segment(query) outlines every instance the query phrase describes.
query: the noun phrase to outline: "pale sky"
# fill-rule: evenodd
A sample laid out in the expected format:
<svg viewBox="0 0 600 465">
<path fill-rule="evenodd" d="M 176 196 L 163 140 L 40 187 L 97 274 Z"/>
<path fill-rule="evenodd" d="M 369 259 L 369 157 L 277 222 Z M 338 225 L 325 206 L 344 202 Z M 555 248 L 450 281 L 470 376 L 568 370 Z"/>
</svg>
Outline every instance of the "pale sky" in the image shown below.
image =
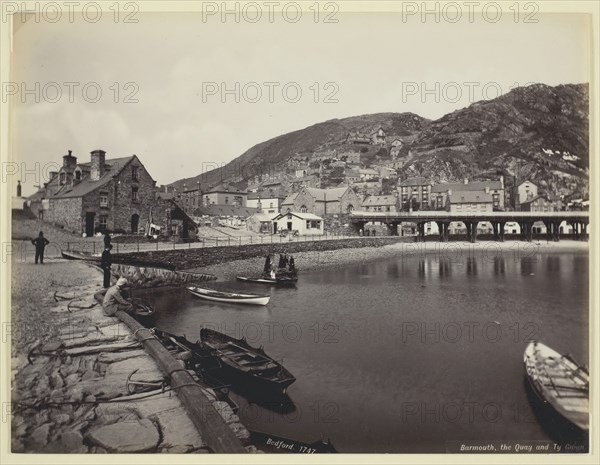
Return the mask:
<svg viewBox="0 0 600 465">
<path fill-rule="evenodd" d="M 69 148 L 79 160 L 88 162 L 91 150 L 104 149 L 109 159 L 137 154 L 159 185 L 201 173 L 203 163 L 226 163 L 256 144 L 285 133 L 331 119 L 380 112 L 413 112 L 433 120 L 471 103 L 467 81 L 474 90 L 473 101 L 496 97 L 499 88 L 503 93 L 520 84 L 538 82 L 550 85 L 589 82 L 589 49 L 586 16 L 537 14 L 538 24 L 517 23 L 507 18 L 495 23 L 402 22 L 399 14 L 337 13 L 338 24 L 317 24 L 308 17 L 296 23 L 202 22 L 200 14 L 162 14 L 137 13 L 138 24 L 115 23 L 109 16 L 94 24 L 82 21 L 53 23 L 29 21 L 16 27 L 13 44 L 13 81 L 21 86 L 13 105 L 12 147 L 13 157 L 29 165 L 60 162 Z M 214 83 L 234 89 L 236 84 L 258 83 L 263 95 L 256 103 L 227 94 L 225 104 L 218 95 L 203 95 L 203 83 Z M 27 94 L 25 104 L 21 103 L 22 83 L 32 90 L 38 81 L 50 100 L 56 99 L 56 87 L 46 85 L 54 81 L 63 92 L 56 103 Z M 87 103 L 82 95 L 82 86 L 94 82 L 103 92 L 98 103 Z M 136 83 L 138 104 L 122 102 L 134 87 L 124 88 L 126 82 Z M 303 92 L 297 104 L 285 101 L 281 88 L 289 82 L 287 98 L 294 99 L 297 86 Z M 24 180 L 24 194 L 35 191 L 32 176 Z M 73 103 L 69 102 L 69 88 L 64 82 L 75 82 Z M 438 82 L 440 92 L 422 95 L 423 83 L 434 92 Z M 336 103 L 324 103 L 326 96 L 335 90 Z M 247 86 L 248 99 L 256 98 L 255 87 Z M 270 102 L 267 81 L 272 83 L 274 102 Z M 121 89 L 115 104 L 114 83 Z M 314 82 L 320 90 L 315 104 Z M 96 96 L 90 86 L 88 97 Z M 457 88 L 463 96 L 455 99 Z"/>
</svg>

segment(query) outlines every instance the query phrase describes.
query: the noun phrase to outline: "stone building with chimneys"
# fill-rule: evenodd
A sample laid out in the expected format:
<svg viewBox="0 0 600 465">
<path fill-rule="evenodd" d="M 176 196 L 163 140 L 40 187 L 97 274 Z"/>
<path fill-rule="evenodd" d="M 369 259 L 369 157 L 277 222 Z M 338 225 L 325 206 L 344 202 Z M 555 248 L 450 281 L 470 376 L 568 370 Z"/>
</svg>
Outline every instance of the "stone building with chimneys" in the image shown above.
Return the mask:
<svg viewBox="0 0 600 465">
<path fill-rule="evenodd" d="M 42 205 L 43 219 L 63 227 L 74 233 L 88 236 L 108 230 L 113 232 L 130 233 L 136 234 L 142 232 L 151 218 L 152 209 L 155 205 L 156 193 L 155 181 L 136 155 L 120 158 L 106 159 L 106 152 L 102 150 L 92 150 L 89 162 L 79 162 L 70 149 L 63 157 L 63 162 L 59 171 L 51 173 L 49 181 L 32 197 Z"/>
</svg>

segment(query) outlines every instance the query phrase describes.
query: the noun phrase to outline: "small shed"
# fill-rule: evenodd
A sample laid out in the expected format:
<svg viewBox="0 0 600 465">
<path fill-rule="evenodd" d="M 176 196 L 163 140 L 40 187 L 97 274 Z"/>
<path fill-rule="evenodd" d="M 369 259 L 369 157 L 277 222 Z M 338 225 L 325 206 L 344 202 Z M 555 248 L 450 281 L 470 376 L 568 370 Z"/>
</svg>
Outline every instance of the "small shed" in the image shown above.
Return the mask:
<svg viewBox="0 0 600 465">
<path fill-rule="evenodd" d="M 273 218 L 277 215 L 264 213 L 260 212 L 261 213 L 255 213 L 246 219 L 246 227 L 248 231 L 252 231 L 257 233 L 272 234 L 273 232 Z"/>
</svg>

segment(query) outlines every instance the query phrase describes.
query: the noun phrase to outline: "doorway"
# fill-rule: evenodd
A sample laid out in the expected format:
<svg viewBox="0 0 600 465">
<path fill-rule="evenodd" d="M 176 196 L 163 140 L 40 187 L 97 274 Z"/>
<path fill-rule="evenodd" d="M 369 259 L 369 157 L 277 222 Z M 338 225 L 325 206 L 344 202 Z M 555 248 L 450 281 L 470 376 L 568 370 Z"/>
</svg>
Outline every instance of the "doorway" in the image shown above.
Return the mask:
<svg viewBox="0 0 600 465">
<path fill-rule="evenodd" d="M 292 229 L 292 222 L 287 222 L 287 228 L 290 232 Z"/>
<path fill-rule="evenodd" d="M 133 214 L 131 217 L 131 232 L 132 234 L 136 234 L 138 232 L 139 222 L 139 215 L 137 214 Z"/>
<path fill-rule="evenodd" d="M 92 237 L 94 234 L 94 229 L 95 213 L 93 212 L 86 212 L 85 221 L 85 232 L 87 237 Z"/>
</svg>

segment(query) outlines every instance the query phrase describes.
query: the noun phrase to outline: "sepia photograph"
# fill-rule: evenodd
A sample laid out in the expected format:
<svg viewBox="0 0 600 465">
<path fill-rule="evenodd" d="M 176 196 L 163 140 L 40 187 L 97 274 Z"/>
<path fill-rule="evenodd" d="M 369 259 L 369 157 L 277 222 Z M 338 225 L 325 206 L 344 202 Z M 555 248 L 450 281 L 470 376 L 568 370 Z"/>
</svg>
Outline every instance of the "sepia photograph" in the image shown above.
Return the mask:
<svg viewBox="0 0 600 465">
<path fill-rule="evenodd" d="M 1 2 L 2 351 L 0 446 L 3 463 L 64 463 L 73 459 L 98 463 L 175 463 L 207 463 L 302 463 L 321 463 L 456 463 L 597 463 L 598 379 L 597 232 L 594 225 L 598 182 L 598 3 L 590 2 L 518 1 L 479 2 L 345 1 L 85 1 Z"/>
</svg>

